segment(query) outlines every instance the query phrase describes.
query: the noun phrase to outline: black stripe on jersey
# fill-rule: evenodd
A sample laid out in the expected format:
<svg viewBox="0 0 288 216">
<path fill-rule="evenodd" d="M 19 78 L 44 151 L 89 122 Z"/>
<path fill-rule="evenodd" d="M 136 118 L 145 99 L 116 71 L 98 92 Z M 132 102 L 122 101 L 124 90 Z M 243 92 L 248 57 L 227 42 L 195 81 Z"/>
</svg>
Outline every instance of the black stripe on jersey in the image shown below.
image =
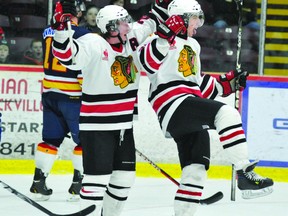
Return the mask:
<svg viewBox="0 0 288 216">
<path fill-rule="evenodd" d="M 160 23 L 155 14 L 151 13 L 149 13 L 146 15 L 156 23 L 156 25 L 157 27 Z"/>
<path fill-rule="evenodd" d="M 211 78 L 211 76 L 207 74 L 205 75 L 204 76 L 204 77 L 200 87 L 201 92 L 203 93 L 204 89 L 207 87 L 208 83 Z M 209 99 L 213 99 L 218 95 L 218 91 L 217 88 L 214 88 L 213 92 L 209 98 Z"/>
<path fill-rule="evenodd" d="M 134 107 L 133 115 L 134 113 L 134 115 L 138 115 L 138 107 Z"/>
<path fill-rule="evenodd" d="M 210 75 L 204 75 L 203 80 L 200 86 L 201 93 L 203 90 L 204 90 L 208 83 L 210 79 Z"/>
<path fill-rule="evenodd" d="M 182 95 L 178 97 L 168 103 L 159 111 L 158 116 L 158 120 L 160 124 L 161 126 L 162 124 L 163 119 L 166 114 L 167 111 L 173 103 L 174 101 L 183 96 L 184 95 Z"/>
<path fill-rule="evenodd" d="M 102 95 L 89 95 L 85 93 L 82 93 L 82 95 L 83 101 L 88 102 L 96 102 L 115 101 L 124 99 L 135 98 L 136 101 L 137 92 L 138 90 L 136 89 L 134 90 L 132 90 L 125 93 L 118 93 L 120 94 L 115 93 Z"/>
<path fill-rule="evenodd" d="M 152 9 L 152 11 L 154 14 L 158 14 L 164 21 L 167 19 L 168 19 L 168 15 L 164 12 L 158 8 L 154 5 Z"/>
<path fill-rule="evenodd" d="M 162 84 L 158 86 L 156 90 L 152 93 L 149 99 L 149 102 L 151 102 L 158 94 L 171 87 L 175 87 L 180 85 L 184 85 L 190 87 L 198 86 L 197 84 L 190 81 L 178 80 L 176 81 L 174 81 L 167 83 Z"/>
<path fill-rule="evenodd" d="M 140 61 L 142 65 L 146 72 L 151 73 L 149 74 L 154 74 L 154 70 L 153 72 L 149 67 L 148 68 L 145 62 L 145 60 L 144 55 L 145 51 L 143 48 L 140 53 Z"/>
<path fill-rule="evenodd" d="M 151 42 L 151 50 L 154 56 L 160 61 L 162 61 L 165 57 L 162 53 L 158 51 L 156 44 L 157 41 L 156 38 Z"/>
<path fill-rule="evenodd" d="M 131 122 L 133 118 L 133 115 L 129 114 L 125 114 L 127 115 L 108 116 L 80 116 L 80 123 L 86 123 L 99 124 L 120 123 Z"/>
<path fill-rule="evenodd" d="M 69 45 L 69 38 L 67 38 L 64 43 L 60 43 L 54 40 L 53 42 L 53 46 L 58 49 L 65 50 L 66 50 L 68 45 Z"/>
</svg>

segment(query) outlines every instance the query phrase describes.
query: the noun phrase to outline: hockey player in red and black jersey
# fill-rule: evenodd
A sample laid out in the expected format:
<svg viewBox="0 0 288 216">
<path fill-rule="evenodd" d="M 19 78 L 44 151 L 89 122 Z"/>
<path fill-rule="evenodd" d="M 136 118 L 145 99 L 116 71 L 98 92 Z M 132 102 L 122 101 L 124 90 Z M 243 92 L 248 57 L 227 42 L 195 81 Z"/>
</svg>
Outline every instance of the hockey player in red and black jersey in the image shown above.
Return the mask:
<svg viewBox="0 0 288 216">
<path fill-rule="evenodd" d="M 43 119 L 42 142 L 38 144 L 35 154 L 35 165 L 36 165 L 33 182 L 33 183 L 29 191 L 33 193 L 36 200 L 48 200 L 53 191 L 46 186 L 46 178 L 50 172 L 57 155 L 58 150 L 64 139 L 70 133 L 75 145 L 71 158 L 74 169 L 74 173 L 72 183 L 68 190 L 69 194 L 67 201 L 76 201 L 80 198 L 79 194 L 83 177 L 82 148 L 79 139 L 79 118 L 82 93 L 82 75 L 80 70 L 72 70 L 61 65 L 57 59 L 52 55 L 52 43 L 55 32 L 50 26 L 43 31 L 43 42 L 44 58 L 43 65 L 44 73 L 42 98 L 43 112 Z M 83 34 L 89 32 L 83 28 L 74 35 L 76 38 Z M 73 20 L 73 24 L 77 26 L 77 19 L 76 16 Z"/>
<path fill-rule="evenodd" d="M 246 78 L 249 74 L 244 70 L 235 70 L 217 77 L 201 74 L 200 53 L 200 45 L 193 37 L 204 22 L 204 15 L 200 5 L 194 0 L 173 0 L 168 7 L 169 18 L 157 28 L 156 34 L 145 41 L 143 46 L 138 47 L 140 61 L 150 80 L 149 100 L 158 117 L 163 133 L 168 137 L 172 137 L 177 144 L 182 171 L 182 175 L 180 185 L 175 197 L 174 207 L 176 216 L 190 216 L 195 214 L 203 190 L 207 175 L 206 171 L 209 167 L 210 155 L 210 139 L 207 129 L 216 129 L 219 135 L 222 146 L 231 163 L 235 165 L 238 177 L 238 187 L 242 192 L 242 197 L 247 199 L 271 194 L 273 183 L 272 179 L 261 177 L 253 171 L 258 161 L 250 163 L 248 156 L 247 144 L 239 112 L 229 105 L 213 100 L 217 95 L 228 96 L 235 91 L 235 80 L 239 79 L 240 90 L 246 87 Z"/>
<path fill-rule="evenodd" d="M 112 216 L 120 215 L 135 179 L 135 146 L 133 134 L 133 114 L 137 113 L 137 95 L 140 73 L 137 67 L 136 48 L 151 34 L 155 32 L 160 20 L 167 19 L 167 6 L 171 0 L 156 1 L 156 4 L 151 13 L 143 17 L 137 22 L 132 22 L 128 13 L 122 6 L 112 5 L 106 6 L 99 11 L 96 18 L 97 25 L 101 31 L 101 35 L 90 33 L 73 40 L 73 45 L 71 50 L 69 38 L 70 31 L 64 29 L 66 17 L 71 15 L 69 10 L 64 9 L 64 5 L 69 4 L 73 5 L 74 0 L 69 1 L 61 1 L 60 5 L 63 5 L 63 10 L 55 11 L 54 17 L 60 28 L 56 27 L 53 46 L 53 54 L 68 68 L 82 71 L 83 76 L 82 91 L 82 104 L 80 112 L 80 139 L 83 149 L 83 156 L 84 176 L 80 193 L 81 203 L 92 202 L 96 204 L 95 215 Z M 77 34 L 77 29 L 73 29 L 72 34 Z"/>
</svg>

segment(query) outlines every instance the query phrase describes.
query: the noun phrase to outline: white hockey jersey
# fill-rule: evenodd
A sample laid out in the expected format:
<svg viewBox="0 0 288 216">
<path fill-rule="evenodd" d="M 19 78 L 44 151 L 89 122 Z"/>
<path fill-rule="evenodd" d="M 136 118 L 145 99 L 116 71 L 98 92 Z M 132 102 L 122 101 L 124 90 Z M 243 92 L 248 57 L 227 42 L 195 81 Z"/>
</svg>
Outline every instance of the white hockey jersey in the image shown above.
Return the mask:
<svg viewBox="0 0 288 216">
<path fill-rule="evenodd" d="M 82 105 L 80 115 L 80 131 L 111 130 L 127 129 L 132 128 L 133 113 L 136 100 L 140 76 L 140 70 L 137 69 L 137 65 L 136 48 L 151 34 L 156 31 L 156 22 L 152 19 L 146 18 L 138 22 L 132 23 L 131 30 L 127 36 L 128 39 L 126 44 L 118 48 L 113 50 L 109 43 L 99 35 L 92 33 L 85 34 L 74 40 L 73 49 L 75 55 L 76 65 L 71 65 L 71 50 L 69 46 L 68 31 L 56 31 L 54 36 L 53 51 L 55 56 L 66 66 L 71 69 L 77 70 L 81 70 L 83 75 L 82 92 Z"/>
<path fill-rule="evenodd" d="M 174 43 L 171 45 L 165 40 L 154 35 L 147 39 L 138 49 L 138 56 L 143 68 L 151 82 L 149 94 L 149 100 L 158 117 L 163 132 L 166 136 L 166 130 L 171 116 L 184 99 L 190 96 L 214 99 L 218 94 L 222 94 L 222 87 L 216 80 L 216 78 L 201 73 L 200 52 L 200 45 L 195 39 L 191 38 L 184 39 L 176 36 Z"/>
</svg>

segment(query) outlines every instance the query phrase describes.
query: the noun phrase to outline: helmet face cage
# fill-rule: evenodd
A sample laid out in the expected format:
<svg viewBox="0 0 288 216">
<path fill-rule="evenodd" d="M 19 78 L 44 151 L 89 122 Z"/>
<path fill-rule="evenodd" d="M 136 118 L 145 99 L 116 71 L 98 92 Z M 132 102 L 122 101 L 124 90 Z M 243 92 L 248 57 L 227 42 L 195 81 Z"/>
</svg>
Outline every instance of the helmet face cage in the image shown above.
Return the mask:
<svg viewBox="0 0 288 216">
<path fill-rule="evenodd" d="M 185 26 L 188 27 L 189 23 L 189 21 L 191 17 L 196 19 L 199 18 L 200 20 L 200 25 L 199 27 L 203 26 L 205 19 L 205 17 L 203 11 L 201 10 L 202 11 L 191 13 L 184 13 L 182 16 L 183 20 L 184 18 Z"/>
<path fill-rule="evenodd" d="M 174 0 L 169 4 L 168 8 L 168 12 L 169 16 L 174 15 L 180 15 L 184 19 L 186 27 L 188 27 L 189 21 L 191 17 L 200 19 L 201 24 L 199 27 L 203 25 L 204 23 L 204 14 L 199 3 L 195 0 Z"/>
<path fill-rule="evenodd" d="M 130 15 L 126 15 L 128 16 L 123 17 L 113 20 L 111 20 L 107 23 L 106 28 L 106 29 L 108 32 L 113 31 L 119 31 L 119 28 L 118 28 L 120 24 L 120 23 L 125 22 L 123 23 L 128 23 L 128 24 L 132 22 L 132 19 Z"/>
<path fill-rule="evenodd" d="M 131 18 L 128 13 L 127 10 L 122 7 L 115 5 L 107 5 L 99 11 L 96 17 L 96 21 L 97 25 L 100 29 L 103 34 L 104 34 L 110 31 L 117 31 L 120 23 L 121 21 L 128 22 L 132 19 Z"/>
</svg>

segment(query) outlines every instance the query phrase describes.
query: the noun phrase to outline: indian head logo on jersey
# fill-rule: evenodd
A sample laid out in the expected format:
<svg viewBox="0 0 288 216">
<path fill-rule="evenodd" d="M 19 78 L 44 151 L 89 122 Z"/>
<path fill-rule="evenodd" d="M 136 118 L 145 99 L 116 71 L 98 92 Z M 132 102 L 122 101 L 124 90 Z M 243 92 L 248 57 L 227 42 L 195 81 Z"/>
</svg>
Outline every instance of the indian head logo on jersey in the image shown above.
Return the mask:
<svg viewBox="0 0 288 216">
<path fill-rule="evenodd" d="M 198 67 L 196 59 L 196 54 L 192 49 L 190 46 L 184 45 L 184 46 L 179 55 L 178 62 L 178 71 L 184 74 L 182 75 L 185 77 L 192 75 L 196 75 L 196 74 Z"/>
<path fill-rule="evenodd" d="M 120 56 L 116 56 L 114 61 L 111 67 L 111 77 L 113 78 L 114 84 L 115 86 L 119 86 L 122 89 L 126 87 L 130 83 L 134 83 L 134 82 L 136 78 L 136 73 L 138 73 L 138 71 L 133 61 L 133 57 L 131 56 L 126 57 Z"/>
</svg>

